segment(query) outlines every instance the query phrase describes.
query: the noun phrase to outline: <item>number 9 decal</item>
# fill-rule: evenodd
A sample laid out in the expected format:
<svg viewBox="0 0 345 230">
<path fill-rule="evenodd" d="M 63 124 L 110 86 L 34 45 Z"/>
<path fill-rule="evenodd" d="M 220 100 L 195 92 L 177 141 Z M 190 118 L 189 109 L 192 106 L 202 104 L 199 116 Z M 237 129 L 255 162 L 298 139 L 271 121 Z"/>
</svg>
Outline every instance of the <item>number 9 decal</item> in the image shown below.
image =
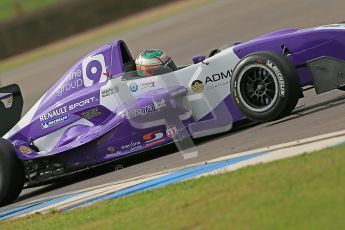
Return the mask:
<svg viewBox="0 0 345 230">
<path fill-rule="evenodd" d="M 107 81 L 107 76 L 103 74 L 106 73 L 106 69 L 104 56 L 101 54 L 96 54 L 98 55 L 90 56 L 88 57 L 83 60 L 82 65 L 83 80 L 84 84 L 85 87 L 89 87 L 93 85 L 95 83 L 101 83 Z"/>
</svg>

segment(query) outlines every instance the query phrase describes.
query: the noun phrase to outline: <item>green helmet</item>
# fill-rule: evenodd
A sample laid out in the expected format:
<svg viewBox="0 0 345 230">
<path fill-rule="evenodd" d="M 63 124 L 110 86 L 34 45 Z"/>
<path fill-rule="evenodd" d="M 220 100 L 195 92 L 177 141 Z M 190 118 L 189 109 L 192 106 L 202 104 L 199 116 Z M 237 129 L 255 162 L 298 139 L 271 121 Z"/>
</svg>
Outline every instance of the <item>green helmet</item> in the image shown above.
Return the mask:
<svg viewBox="0 0 345 230">
<path fill-rule="evenodd" d="M 170 72 L 177 70 L 177 68 L 175 64 L 171 58 L 163 51 L 159 49 L 149 49 L 139 54 L 135 61 L 138 74 L 143 77 L 148 77 L 162 74 Z"/>
</svg>

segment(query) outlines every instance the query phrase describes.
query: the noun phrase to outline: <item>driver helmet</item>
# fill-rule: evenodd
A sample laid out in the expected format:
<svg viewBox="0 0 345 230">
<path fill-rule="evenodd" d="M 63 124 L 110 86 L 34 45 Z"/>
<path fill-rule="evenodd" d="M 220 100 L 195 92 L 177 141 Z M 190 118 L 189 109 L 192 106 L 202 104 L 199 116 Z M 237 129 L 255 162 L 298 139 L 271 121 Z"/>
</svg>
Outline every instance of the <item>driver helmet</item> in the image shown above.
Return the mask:
<svg viewBox="0 0 345 230">
<path fill-rule="evenodd" d="M 149 77 L 157 75 L 163 74 L 177 70 L 177 68 L 171 57 L 168 56 L 163 50 L 157 49 L 149 49 L 139 54 L 135 61 L 137 72 L 140 76 L 145 77 Z"/>
</svg>

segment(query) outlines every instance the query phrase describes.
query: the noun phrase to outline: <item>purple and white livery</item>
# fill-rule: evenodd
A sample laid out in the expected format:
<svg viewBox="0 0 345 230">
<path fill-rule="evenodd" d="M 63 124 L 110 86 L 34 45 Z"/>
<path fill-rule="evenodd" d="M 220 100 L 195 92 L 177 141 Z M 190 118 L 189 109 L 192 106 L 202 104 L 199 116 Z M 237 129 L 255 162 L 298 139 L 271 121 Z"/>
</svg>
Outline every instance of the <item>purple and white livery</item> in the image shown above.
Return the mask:
<svg viewBox="0 0 345 230">
<path fill-rule="evenodd" d="M 50 181 L 68 174 L 173 142 L 177 144 L 187 139 L 205 136 L 230 130 L 233 123 L 246 119 L 262 122 L 278 119 L 290 113 L 303 93 L 302 86 L 313 85 L 318 94 L 333 89 L 345 89 L 345 24 L 335 24 L 315 28 L 303 29 L 287 29 L 266 34 L 244 43 L 238 43 L 230 47 L 213 50 L 207 59 L 201 55 L 193 58 L 193 64 L 179 67 L 177 71 L 147 78 L 137 78 L 134 61 L 124 41 L 118 40 L 99 48 L 80 60 L 47 91 L 21 120 L 10 129 L 2 125 L 1 129 L 7 132 L 0 141 L 0 204 L 4 205 L 13 202 L 18 196 L 24 186 L 31 186 Z M 13 106 L 17 108 L 12 114 L 18 114 L 18 107 L 22 106 L 19 88 L 7 90 L 1 88 L 0 92 L 2 123 L 6 120 L 3 115 Z"/>
</svg>

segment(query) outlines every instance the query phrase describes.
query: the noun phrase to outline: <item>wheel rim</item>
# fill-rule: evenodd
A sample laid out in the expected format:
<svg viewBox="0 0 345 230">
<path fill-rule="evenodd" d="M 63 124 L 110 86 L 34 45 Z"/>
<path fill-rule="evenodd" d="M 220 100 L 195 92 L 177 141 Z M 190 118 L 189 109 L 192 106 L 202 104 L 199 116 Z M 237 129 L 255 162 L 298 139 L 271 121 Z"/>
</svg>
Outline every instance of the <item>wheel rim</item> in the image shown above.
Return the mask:
<svg viewBox="0 0 345 230">
<path fill-rule="evenodd" d="M 249 109 L 256 112 L 261 112 L 265 111 L 269 109 L 274 105 L 278 98 L 278 83 L 277 79 L 271 69 L 264 65 L 256 64 L 246 66 L 241 72 L 237 83 L 238 93 L 243 105 Z"/>
</svg>

